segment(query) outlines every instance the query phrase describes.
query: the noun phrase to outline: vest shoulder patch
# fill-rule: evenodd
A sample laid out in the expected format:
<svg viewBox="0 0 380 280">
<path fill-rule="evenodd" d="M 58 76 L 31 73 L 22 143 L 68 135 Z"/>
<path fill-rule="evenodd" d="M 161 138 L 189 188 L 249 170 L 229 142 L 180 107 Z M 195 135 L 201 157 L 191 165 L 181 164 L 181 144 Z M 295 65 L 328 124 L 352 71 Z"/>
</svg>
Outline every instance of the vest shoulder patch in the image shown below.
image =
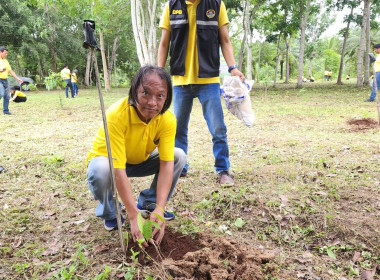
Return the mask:
<svg viewBox="0 0 380 280">
<path fill-rule="evenodd" d="M 207 9 L 206 16 L 211 19 L 212 18 L 214 18 L 216 14 L 215 10 L 211 9 L 209 9 L 208 11 Z"/>
</svg>

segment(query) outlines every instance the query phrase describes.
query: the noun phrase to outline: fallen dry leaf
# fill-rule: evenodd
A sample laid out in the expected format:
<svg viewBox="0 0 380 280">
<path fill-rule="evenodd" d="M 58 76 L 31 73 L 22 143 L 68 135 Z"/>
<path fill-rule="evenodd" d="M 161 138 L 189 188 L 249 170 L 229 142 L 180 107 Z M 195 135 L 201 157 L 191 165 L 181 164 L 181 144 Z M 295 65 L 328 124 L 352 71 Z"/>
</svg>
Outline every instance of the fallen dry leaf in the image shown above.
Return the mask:
<svg viewBox="0 0 380 280">
<path fill-rule="evenodd" d="M 323 196 L 327 196 L 328 194 L 327 193 L 322 191 L 317 191 L 319 192 L 315 192 L 315 194 Z"/>
<path fill-rule="evenodd" d="M 89 229 L 90 225 L 90 223 L 84 226 L 77 230 L 80 232 L 85 232 Z"/>
<path fill-rule="evenodd" d="M 361 257 L 361 253 L 356 251 L 355 251 L 354 255 L 352 261 L 353 259 L 354 264 L 357 260 L 358 262 L 358 259 Z"/>
<path fill-rule="evenodd" d="M 368 270 L 362 271 L 360 275 L 362 277 L 359 279 L 364 280 L 374 280 L 374 276 L 376 273 L 377 265 L 375 265 L 373 269 L 369 271 Z"/>
<path fill-rule="evenodd" d="M 75 221 L 71 223 L 77 225 L 84 223 L 86 221 L 84 220 L 78 220 L 80 221 Z"/>
<path fill-rule="evenodd" d="M 293 220 L 295 219 L 295 215 L 290 214 L 286 214 L 288 215 L 283 216 L 280 223 L 282 227 L 283 226 L 289 225 L 288 224 L 291 218 Z"/>
<path fill-rule="evenodd" d="M 281 195 L 279 196 L 281 200 L 281 204 L 284 206 L 287 206 L 289 204 L 289 200 L 285 195 Z"/>
<path fill-rule="evenodd" d="M 45 216 L 49 216 L 49 217 L 54 215 L 57 213 L 50 211 L 52 212 L 47 212 L 46 211 Z"/>
<path fill-rule="evenodd" d="M 95 256 L 96 255 L 105 251 L 109 250 L 109 247 L 105 245 L 100 245 L 96 247 L 94 251 Z"/>
<path fill-rule="evenodd" d="M 16 248 L 20 247 L 21 243 L 22 245 L 23 239 L 24 238 L 20 237 L 17 243 L 17 244 L 13 247 Z"/>
</svg>

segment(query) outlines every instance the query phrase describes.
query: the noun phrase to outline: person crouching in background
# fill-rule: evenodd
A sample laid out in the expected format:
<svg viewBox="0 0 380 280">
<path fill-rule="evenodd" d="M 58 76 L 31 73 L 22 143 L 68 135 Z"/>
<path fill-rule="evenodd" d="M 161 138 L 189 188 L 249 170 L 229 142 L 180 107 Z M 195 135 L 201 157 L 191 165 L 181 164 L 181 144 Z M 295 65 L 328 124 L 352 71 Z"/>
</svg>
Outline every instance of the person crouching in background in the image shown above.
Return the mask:
<svg viewBox="0 0 380 280">
<path fill-rule="evenodd" d="M 20 91 L 15 88 L 14 86 L 10 88 L 11 98 L 10 100 L 17 103 L 22 102 L 26 102 L 27 98 L 25 94 L 24 94 Z"/>
</svg>

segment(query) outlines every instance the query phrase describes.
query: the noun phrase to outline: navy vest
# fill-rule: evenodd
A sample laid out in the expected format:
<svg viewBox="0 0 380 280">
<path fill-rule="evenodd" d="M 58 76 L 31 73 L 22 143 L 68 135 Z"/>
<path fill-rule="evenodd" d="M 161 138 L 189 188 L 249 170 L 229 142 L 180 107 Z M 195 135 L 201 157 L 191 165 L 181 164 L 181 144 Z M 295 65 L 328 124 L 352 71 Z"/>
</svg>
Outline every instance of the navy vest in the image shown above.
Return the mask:
<svg viewBox="0 0 380 280">
<path fill-rule="evenodd" d="M 197 7 L 196 16 L 196 28 L 199 70 L 198 78 L 204 78 L 215 77 L 219 76 L 220 61 L 219 52 L 219 44 L 218 22 L 221 0 L 201 0 Z M 185 61 L 189 30 L 189 26 L 187 10 L 187 6 L 184 0 L 169 0 L 169 10 L 171 30 L 170 63 L 170 71 L 171 75 L 185 76 Z"/>
</svg>

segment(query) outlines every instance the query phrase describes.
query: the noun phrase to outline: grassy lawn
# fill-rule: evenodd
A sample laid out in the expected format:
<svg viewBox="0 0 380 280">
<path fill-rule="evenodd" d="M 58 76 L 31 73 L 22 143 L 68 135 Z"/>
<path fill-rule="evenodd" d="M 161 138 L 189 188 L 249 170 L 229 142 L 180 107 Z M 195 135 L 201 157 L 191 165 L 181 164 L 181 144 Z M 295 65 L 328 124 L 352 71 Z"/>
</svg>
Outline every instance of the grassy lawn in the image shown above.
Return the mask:
<svg viewBox="0 0 380 280">
<path fill-rule="evenodd" d="M 380 126 L 358 127 L 348 124 L 350 120 L 371 118 L 377 122 L 376 104 L 363 102 L 368 96 L 370 89 L 356 89 L 353 85 L 313 84 L 300 89 L 282 85 L 275 89 L 254 88 L 251 94 L 252 105 L 256 115 L 256 122 L 254 128 L 248 128 L 225 109 L 230 151 L 231 170 L 236 181 L 233 188 L 220 188 L 213 166 L 212 143 L 198 100 L 194 105 L 189 127 L 189 177 L 181 178 L 168 207 L 176 212 L 177 218 L 168 225 L 174 230 L 191 235 L 199 232 L 207 232 L 234 240 L 243 246 L 250 246 L 273 253 L 276 258 L 268 265 L 263 267 L 265 279 L 359 279 L 361 274 L 375 274 L 374 279 L 380 279 L 379 269 L 373 270 L 380 261 Z M 63 91 L 29 93 L 26 104 L 10 104 L 11 116 L 0 115 L 0 163 L 7 171 L 0 173 L 0 279 L 115 279 L 132 276 L 143 278 L 147 275 L 156 275 L 153 267 L 143 267 L 121 256 L 117 232 L 105 232 L 102 221 L 94 216 L 95 202 L 87 187 L 85 159 L 98 128 L 102 121 L 97 89 L 80 90 L 78 99 L 65 99 Z M 128 89 L 115 89 L 108 93 L 103 92 L 106 106 L 127 95 Z M 149 186 L 151 178 L 139 179 L 132 178 L 136 198 L 140 190 Z"/>
</svg>

